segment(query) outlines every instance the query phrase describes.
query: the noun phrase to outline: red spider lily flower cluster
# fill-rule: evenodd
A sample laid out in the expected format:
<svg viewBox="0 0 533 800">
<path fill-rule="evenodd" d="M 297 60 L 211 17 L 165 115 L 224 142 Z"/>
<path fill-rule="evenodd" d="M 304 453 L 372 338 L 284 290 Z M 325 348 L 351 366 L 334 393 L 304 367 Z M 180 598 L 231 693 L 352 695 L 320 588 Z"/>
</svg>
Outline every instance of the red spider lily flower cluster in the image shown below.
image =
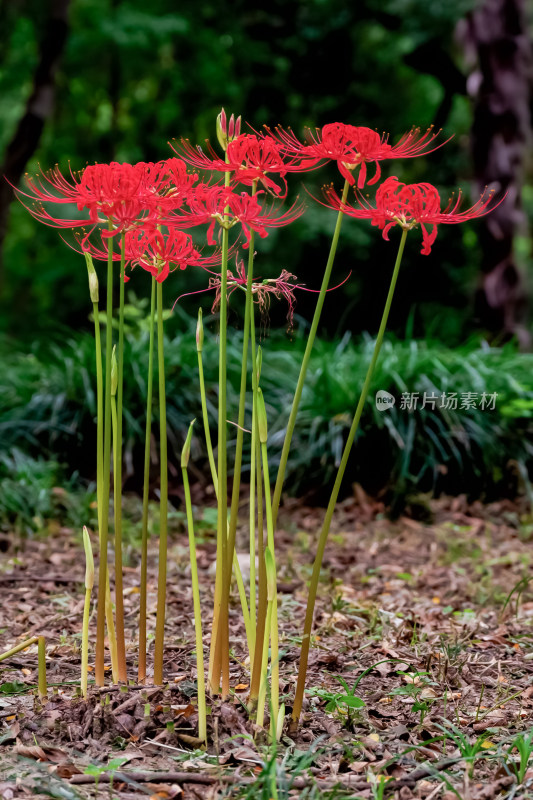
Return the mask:
<svg viewBox="0 0 533 800">
<path fill-rule="evenodd" d="M 72 228 L 90 225 L 95 226 L 111 222 L 114 228 L 104 235 L 111 236 L 135 226 L 141 219 L 159 214 L 162 210 L 169 211 L 180 207 L 190 194 L 199 176 L 188 173 L 186 164 L 176 157 L 156 163 L 140 163 L 133 165 L 125 163 L 117 163 L 88 165 L 81 173 L 71 173 L 71 181 L 64 177 L 57 166 L 50 172 L 27 178 L 27 191 L 17 190 L 19 198 L 28 199 L 32 204 L 27 209 L 39 220 L 55 227 Z M 60 204 L 75 204 L 80 211 L 88 210 L 88 218 L 75 220 L 53 217 L 45 210 L 44 203 Z"/>
<path fill-rule="evenodd" d="M 128 231 L 125 238 L 125 256 L 132 266 L 139 265 L 155 277 L 158 282 L 163 282 L 168 276 L 170 272 L 177 268 L 184 270 L 187 266 L 194 265 L 198 266 L 201 262 L 201 254 L 194 246 L 191 236 L 178 229 L 170 229 L 166 233 L 156 227 L 143 227 L 145 228 Z"/>
<path fill-rule="evenodd" d="M 263 206 L 261 192 L 252 196 L 217 183 L 198 181 L 198 174 L 188 172 L 186 163 L 177 157 L 156 163 L 122 164 L 115 163 L 90 165 L 78 174 L 71 172 L 70 180 L 64 177 L 57 167 L 52 171 L 27 180 L 27 190 L 16 190 L 29 211 L 39 220 L 54 227 L 75 229 L 83 228 L 75 237 L 80 249 L 101 260 L 108 258 L 110 244 L 105 241 L 119 233 L 125 233 L 125 258 L 132 266 L 139 265 L 162 281 L 177 267 L 183 269 L 188 265 L 207 267 L 220 262 L 220 253 L 205 257 L 193 246 L 192 238 L 182 230 L 207 224 L 207 243 L 215 245 L 215 226 L 229 229 L 239 225 L 244 238 L 243 248 L 247 248 L 252 230 L 262 237 L 267 236 L 268 229 L 288 224 L 303 213 L 303 205 L 296 203 L 280 214 L 271 206 Z M 45 204 L 76 205 L 78 210 L 89 212 L 83 219 L 55 217 L 45 209 Z M 257 140 L 258 147 L 271 152 L 273 147 Z M 95 229 L 101 235 L 103 246 L 94 242 Z M 113 259 L 118 260 L 121 256 L 113 252 Z"/>
<path fill-rule="evenodd" d="M 396 158 L 411 158 L 432 152 L 445 142 L 433 145 L 439 134 L 429 128 L 424 134 L 416 127 L 401 137 L 396 145 L 388 144 L 388 135 L 380 136 L 377 132 L 369 128 L 339 123 L 330 123 L 312 133 L 309 129 L 307 133 L 308 143 L 301 143 L 290 129 L 285 130 L 281 127 L 277 127 L 274 132 L 267 128 L 268 135 L 281 144 L 286 155 L 292 158 L 301 168 L 310 169 L 328 160 L 336 161 L 341 174 L 352 186 L 355 182 L 354 171 L 359 166 L 357 185 L 361 189 L 365 184 L 367 177 L 367 163 L 375 163 L 376 173 L 368 182 L 369 185 L 376 183 L 381 177 L 380 161 Z"/>
<path fill-rule="evenodd" d="M 255 195 L 250 195 L 245 192 L 238 194 L 227 186 L 202 184 L 188 197 L 188 208 L 180 211 L 165 219 L 165 223 L 182 228 L 189 228 L 208 223 L 207 240 L 209 245 L 217 244 L 214 235 L 215 225 L 229 230 L 239 223 L 245 239 L 243 246 L 245 250 L 249 245 L 251 229 L 263 238 L 267 236 L 267 228 L 281 227 L 291 223 L 304 213 L 304 206 L 297 201 L 285 212 L 279 213 L 274 208 L 263 206 L 260 201 L 263 192 L 259 192 Z"/>
<path fill-rule="evenodd" d="M 162 283 L 172 271 L 190 266 L 208 268 L 220 263 L 220 250 L 206 257 L 186 231 L 206 225 L 205 240 L 210 247 L 218 244 L 221 230 L 237 229 L 244 249 L 249 248 L 252 231 L 263 239 L 271 229 L 290 224 L 304 213 L 304 206 L 298 200 L 286 210 L 276 208 L 273 201 L 287 196 L 287 174 L 316 169 L 328 161 L 335 161 L 345 180 L 359 188 L 379 182 L 381 175 L 380 162 L 394 158 L 410 158 L 432 152 L 443 144 L 433 130 L 412 129 L 395 144 L 368 127 L 334 122 L 307 134 L 307 140 L 302 144 L 289 128 L 266 129 L 266 134 L 241 134 L 241 119 L 227 118 L 223 109 L 217 120 L 217 135 L 225 156 L 220 158 L 207 142 L 206 151 L 183 140 L 174 148 L 177 156 L 157 162 L 95 164 L 65 177 L 57 166 L 50 172 L 27 178 L 27 190 L 16 190 L 19 198 L 39 221 L 63 229 L 72 229 L 79 248 L 98 259 L 125 259 L 130 266 L 141 266 Z M 437 235 L 437 224 L 462 222 L 485 214 L 493 208 L 492 195 L 484 196 L 469 210 L 460 211 L 461 196 L 442 211 L 439 194 L 431 184 L 405 185 L 392 176 L 378 187 L 374 206 L 356 190 L 356 204 L 343 203 L 332 187 L 325 191 L 327 205 L 355 218 L 366 218 L 383 230 L 384 239 L 393 225 L 410 228 L 420 225 L 423 239 L 422 254 L 429 253 Z M 286 296 L 292 309 L 292 289 L 303 287 L 290 283 L 291 275 L 284 273 L 277 279 L 253 285 L 255 297 Z M 48 205 L 73 206 L 83 215 L 82 219 L 55 217 L 47 210 Z M 113 237 L 123 234 L 123 253 L 114 252 Z M 242 277 L 228 275 L 229 286 L 237 287 Z M 374 175 L 368 180 L 367 165 L 375 164 Z M 210 177 L 201 180 L 196 170 L 206 171 Z M 216 178 L 216 173 L 230 174 L 224 182 Z M 252 192 L 242 191 L 238 187 L 252 187 Z M 265 203 L 267 192 L 272 199 Z"/>
<path fill-rule="evenodd" d="M 385 180 L 376 191 L 375 206 L 360 194 L 356 195 L 356 205 L 344 204 L 332 187 L 328 187 L 323 191 L 329 206 L 355 218 L 370 219 L 372 224 L 382 229 L 384 238 L 388 241 L 388 233 L 392 227 L 396 225 L 408 230 L 420 225 L 423 242 L 421 253 L 427 255 L 431 252 L 431 248 L 436 239 L 438 224 L 458 224 L 485 215 L 495 207 L 493 191 L 483 194 L 471 208 L 460 211 L 462 196 L 460 191 L 456 200 L 451 199 L 445 209 L 441 211 L 441 198 L 436 188 L 429 183 L 407 184 L 401 182 L 394 176 Z"/>
<path fill-rule="evenodd" d="M 317 160 L 304 166 L 299 159 L 286 155 L 285 148 L 271 137 L 261 137 L 251 134 L 243 134 L 235 137 L 227 143 L 225 159 L 220 158 L 207 142 L 207 153 L 199 146 L 192 146 L 188 140 L 183 140 L 175 146 L 171 145 L 175 152 L 189 164 L 199 169 L 230 173 L 232 185 L 241 184 L 249 187 L 259 183 L 278 196 L 286 196 L 287 192 L 286 174 L 290 172 L 301 172 L 315 168 L 318 164 Z M 268 175 L 277 175 L 278 182 Z"/>
</svg>

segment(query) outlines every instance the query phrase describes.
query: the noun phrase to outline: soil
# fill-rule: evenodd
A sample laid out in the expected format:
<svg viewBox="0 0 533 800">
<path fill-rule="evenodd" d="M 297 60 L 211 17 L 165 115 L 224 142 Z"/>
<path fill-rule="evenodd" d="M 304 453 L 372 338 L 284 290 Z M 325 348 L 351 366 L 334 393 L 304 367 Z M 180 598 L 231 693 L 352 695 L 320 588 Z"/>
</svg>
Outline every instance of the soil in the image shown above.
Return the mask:
<svg viewBox="0 0 533 800">
<path fill-rule="evenodd" d="M 130 686 L 91 688 L 87 702 L 78 697 L 84 569 L 83 549 L 79 532 L 52 526 L 46 535 L 22 541 L 8 536 L 1 572 L 0 653 L 31 636 L 44 635 L 47 643 L 48 701 L 41 703 L 36 694 L 37 655 L 35 646 L 0 663 L 0 797 L 112 797 L 121 800 L 144 796 L 162 798 L 272 797 L 267 777 L 277 754 L 279 797 L 432 798 L 480 800 L 533 797 L 533 761 L 514 746 L 531 735 L 533 715 L 533 595 L 531 577 L 533 523 L 525 501 L 469 504 L 464 496 L 417 503 L 417 513 L 391 522 L 384 507 L 354 486 L 354 495 L 339 506 L 324 560 L 301 726 L 291 733 L 288 719 L 276 754 L 249 719 L 245 707 L 250 678 L 246 663 L 246 639 L 236 590 L 231 595 L 231 700 L 210 699 L 207 750 L 203 750 L 197 736 L 194 636 L 188 545 L 182 515 L 176 514 L 168 554 L 168 582 L 164 688 L 136 683 L 136 636 L 139 570 L 135 535 L 125 549 L 125 605 Z M 287 500 L 276 532 L 280 636 L 280 694 L 289 716 L 294 692 L 308 580 L 323 510 Z M 212 602 L 215 536 L 198 510 L 198 554 L 206 655 Z M 150 544 L 148 614 L 149 632 L 156 628 L 157 540 Z M 341 678 L 351 688 L 360 701 L 347 701 Z M 239 550 L 246 548 L 244 527 L 239 533 Z M 91 622 L 91 654 L 94 646 L 95 615 Z"/>
</svg>

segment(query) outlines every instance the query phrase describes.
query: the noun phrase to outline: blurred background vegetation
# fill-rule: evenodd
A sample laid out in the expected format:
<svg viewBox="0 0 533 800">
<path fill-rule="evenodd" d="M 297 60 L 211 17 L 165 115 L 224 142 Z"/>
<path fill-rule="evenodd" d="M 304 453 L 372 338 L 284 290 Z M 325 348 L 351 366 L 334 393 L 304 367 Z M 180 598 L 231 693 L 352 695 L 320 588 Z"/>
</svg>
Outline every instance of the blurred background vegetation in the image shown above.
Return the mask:
<svg viewBox="0 0 533 800">
<path fill-rule="evenodd" d="M 418 234 L 411 235 L 391 319 L 391 343 L 375 387 L 401 392 L 431 385 L 443 390 L 503 392 L 497 412 L 463 411 L 452 417 L 396 411 L 386 418 L 368 407 L 368 427 L 354 456 L 351 477 L 396 497 L 419 491 L 463 489 L 479 497 L 525 490 L 531 465 L 533 401 L 530 296 L 532 256 L 529 226 L 533 212 L 530 159 L 532 103 L 531 11 L 524 0 L 304 0 L 272 0 L 262 8 L 237 0 L 228 1 L 102 0 L 3 0 L 0 5 L 3 46 L 0 53 L 0 157 L 3 173 L 16 185 L 25 173 L 54 166 L 77 169 L 96 161 L 158 160 L 172 154 L 167 141 L 184 136 L 198 143 L 214 136 L 214 121 L 222 105 L 255 128 L 280 123 L 303 135 L 303 127 L 341 121 L 389 132 L 393 143 L 413 125 L 440 127 L 451 142 L 425 158 L 386 163 L 384 171 L 408 182 L 428 181 L 440 187 L 444 199 L 460 186 L 474 200 L 486 184 L 508 195 L 496 214 L 482 222 L 441 228 L 431 257 L 421 256 Z M 54 471 L 93 478 L 90 323 L 85 261 L 64 245 L 56 231 L 37 224 L 16 201 L 5 181 L 0 189 L 0 320 L 2 367 L 0 406 L 0 473 L 13 474 L 13 459 L 52 457 Z M 335 267 L 340 282 L 351 272 L 350 279 L 328 299 L 311 384 L 305 403 L 291 470 L 293 492 L 329 484 L 367 358 L 368 340 L 376 331 L 394 251 L 370 225 L 346 221 Z M 257 265 L 262 277 L 273 277 L 285 267 L 309 287 L 318 288 L 329 246 L 335 213 L 310 202 L 303 220 L 260 241 Z M 286 335 L 285 308 L 271 307 L 272 359 L 271 407 L 276 431 L 282 436 L 285 406 L 298 370 L 297 359 L 316 297 L 300 291 L 297 301 L 297 331 Z M 184 298 L 166 333 L 177 346 L 171 350 L 169 378 L 173 391 L 171 431 L 177 446 L 191 416 L 198 415 L 193 354 L 185 356 L 199 299 Z M 130 354 L 136 379 L 127 418 L 130 486 L 136 488 L 135 467 L 142 436 L 142 322 L 132 310 L 134 334 Z M 203 288 L 206 278 L 189 271 L 175 275 L 165 286 L 169 307 L 182 292 Z M 340 181 L 334 168 L 303 176 L 306 188 L 315 195 L 323 182 Z M 142 303 L 150 283 L 140 275 L 130 285 Z M 378 451 L 370 469 L 361 470 L 362 459 Z M 307 196 L 296 179 L 290 191 Z M 208 294 L 201 300 L 207 313 L 210 303 Z"/>
</svg>

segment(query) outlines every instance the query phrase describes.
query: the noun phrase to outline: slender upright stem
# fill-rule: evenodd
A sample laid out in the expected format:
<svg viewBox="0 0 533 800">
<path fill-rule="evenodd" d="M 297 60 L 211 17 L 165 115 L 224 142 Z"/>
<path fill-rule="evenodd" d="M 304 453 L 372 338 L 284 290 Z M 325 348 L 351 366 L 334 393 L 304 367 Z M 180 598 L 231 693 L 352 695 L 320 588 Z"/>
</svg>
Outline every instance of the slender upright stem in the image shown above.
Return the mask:
<svg viewBox="0 0 533 800">
<path fill-rule="evenodd" d="M 166 591 L 167 559 L 168 486 L 167 449 L 166 408 L 164 354 L 163 309 L 162 283 L 157 282 L 157 326 L 160 427 L 160 524 L 159 547 L 158 598 L 157 605 L 154 662 L 154 684 L 159 685 L 163 684 L 163 661 Z"/>
<path fill-rule="evenodd" d="M 271 625 L 265 629 L 265 640 L 268 644 L 269 633 L 271 644 L 271 710 L 273 722 L 274 740 L 277 726 L 277 720 L 279 708 L 279 666 L 277 592 L 275 584 L 272 593 Z M 261 448 L 265 495 L 265 504 L 267 528 L 267 545 L 270 552 L 274 574 L 276 575 L 274 534 L 271 501 L 271 496 L 267 449 L 267 442 L 261 442 Z"/>
<path fill-rule="evenodd" d="M 272 507 L 273 523 L 275 528 L 277 518 L 289 452 L 304 384 L 316 334 L 332 271 L 343 218 L 343 212 L 339 210 L 329 254 L 313 318 L 309 332 L 288 422 L 274 490 Z M 349 187 L 349 182 L 345 181 L 341 202 L 345 203 Z"/>
<path fill-rule="evenodd" d="M 250 457 L 250 485 L 249 508 L 249 543 L 250 565 L 249 590 L 250 594 L 250 617 L 253 634 L 252 633 L 253 646 L 255 652 L 256 608 L 256 501 L 256 428 L 257 424 L 256 419 L 256 410 L 254 402 L 252 408 L 252 425 Z M 253 672 L 253 667 L 254 653 L 250 652 L 250 671 Z"/>
<path fill-rule="evenodd" d="M 114 460 L 114 510 L 115 532 L 115 595 L 117 648 L 119 680 L 127 683 L 127 672 L 125 646 L 124 612 L 122 551 L 122 438 L 123 416 L 124 326 L 124 304 L 125 236 L 124 231 L 121 235 L 121 253 L 119 305 L 118 362 L 117 409 L 116 430 L 116 448 Z"/>
<path fill-rule="evenodd" d="M 38 636 L 38 690 L 39 698 L 42 700 L 47 698 L 47 687 L 46 664 L 46 641 L 44 636 Z"/>
<path fill-rule="evenodd" d="M 140 587 L 139 637 L 138 676 L 139 684 L 146 680 L 146 654 L 147 630 L 146 626 L 147 612 L 147 564 L 148 530 L 149 493 L 150 485 L 150 461 L 152 414 L 154 342 L 155 312 L 156 284 L 155 276 L 152 275 L 149 332 L 149 347 L 147 385 L 147 396 L 145 436 L 143 496 Z"/>
<path fill-rule="evenodd" d="M 257 615 L 255 631 L 255 648 L 251 673 L 250 692 L 248 702 L 249 710 L 253 711 L 257 702 L 261 685 L 263 644 L 267 622 L 267 589 L 266 572 L 264 562 L 262 474 L 261 463 L 261 453 L 259 437 L 257 413 L 258 385 L 259 378 L 256 361 L 256 348 L 254 310 L 252 305 L 250 325 L 251 351 L 253 370 L 252 374 L 254 435 L 255 450 L 250 457 L 255 458 L 257 490 L 257 546 L 258 576 Z M 250 521 L 251 528 L 250 537 L 254 536 L 255 521 Z"/>
<path fill-rule="evenodd" d="M 110 477 L 111 447 L 111 373 L 112 337 L 113 279 L 113 254 L 112 239 L 108 239 L 107 299 L 106 326 L 106 360 L 105 383 L 104 444 L 103 455 L 102 506 L 102 512 L 100 536 L 100 554 L 97 611 L 97 623 L 95 657 L 95 682 L 97 686 L 103 686 L 105 682 L 104 663 L 104 649 L 106 604 L 105 599 L 108 562 L 107 555 L 108 540 Z M 113 225 L 110 219 L 108 227 L 112 230 Z"/>
<path fill-rule="evenodd" d="M 264 723 L 265 706 L 265 702 L 268 680 L 268 654 L 269 636 L 272 626 L 272 613 L 274 601 L 268 598 L 266 606 L 265 631 L 265 635 L 261 643 L 261 655 L 257 662 L 260 666 L 260 684 L 258 692 L 257 704 L 256 725 L 262 727 Z M 259 638 L 255 641 L 259 642 Z"/>
<path fill-rule="evenodd" d="M 195 628 L 196 644 L 197 673 L 198 693 L 199 737 L 202 741 L 206 741 L 207 734 L 206 725 L 206 698 L 204 668 L 203 647 L 201 612 L 195 541 L 192 507 L 187 470 L 186 466 L 182 466 L 182 471 L 185 495 L 191 568 L 191 572 Z"/>
<path fill-rule="evenodd" d="M 248 349 L 251 313 L 253 298 L 252 290 L 253 282 L 254 248 L 254 231 L 251 229 L 248 253 L 248 264 L 246 290 L 245 309 L 241 366 L 241 376 L 238 415 L 238 422 L 232 492 L 228 542 L 228 565 L 231 580 L 231 563 L 235 546 L 240 490 L 241 477 L 245 410 L 248 364 Z M 255 180 L 252 189 L 252 196 L 256 195 L 257 183 Z M 224 602 L 228 602 L 229 598 L 224 598 Z"/>
<path fill-rule="evenodd" d="M 85 593 L 83 617 L 82 640 L 82 657 L 81 680 L 81 692 L 84 699 L 87 697 L 88 663 L 88 645 L 89 623 L 90 611 L 91 589 L 86 589 Z"/>
<path fill-rule="evenodd" d="M 199 312 L 197 332 L 197 349 L 199 376 L 199 380 L 204 431 L 209 463 L 215 494 L 218 498 L 218 479 L 212 444 L 207 407 L 203 363 L 203 332 L 202 313 L 200 307 Z"/>
<path fill-rule="evenodd" d="M 229 580 L 231 573 L 231 560 L 228 566 L 227 516 L 227 367 L 226 362 L 227 340 L 227 278 L 228 246 L 227 209 L 225 209 L 224 222 L 222 229 L 222 250 L 220 300 L 219 367 L 218 439 L 218 513 L 217 536 L 217 574 L 220 569 L 220 598 L 217 611 L 217 600 L 216 595 L 211 646 L 215 653 L 212 662 L 212 673 L 210 677 L 211 689 L 217 691 L 221 676 L 221 695 L 224 700 L 229 693 L 229 619 L 228 604 L 224 602 L 224 598 L 229 597 Z M 229 185 L 229 171 L 225 177 L 225 184 Z"/>
<path fill-rule="evenodd" d="M 94 563 L 91 544 L 87 528 L 84 525 L 83 532 L 83 540 L 84 546 L 86 567 L 85 578 L 85 595 L 82 630 L 82 655 L 81 678 L 81 692 L 84 700 L 87 696 L 88 666 L 88 642 L 91 594 L 94 583 Z"/>
<path fill-rule="evenodd" d="M 102 499 L 103 479 L 103 461 L 104 427 L 103 392 L 103 381 L 101 339 L 98 302 L 93 302 L 93 309 L 95 340 L 96 377 L 97 397 L 97 493 L 98 525 L 101 526 Z"/>
<path fill-rule="evenodd" d="M 104 444 L 103 376 L 102 371 L 102 355 L 99 311 L 98 302 L 93 302 L 93 310 L 95 333 L 96 372 L 97 398 L 97 498 L 98 520 L 99 539 L 101 539 L 103 503 L 103 486 L 104 464 L 103 454 Z M 114 683 L 119 680 L 117 648 L 115 628 L 111 598 L 109 578 L 109 569 L 107 569 L 106 580 L 105 613 L 108 635 L 112 669 L 112 676 Z"/>
<path fill-rule="evenodd" d="M 352 423 L 344 449 L 320 534 L 309 591 L 301 648 L 298 679 L 292 715 L 293 723 L 298 723 L 302 707 L 314 610 L 323 556 L 335 507 L 350 453 L 358 428 L 364 406 L 369 390 L 374 370 L 378 359 L 384 336 L 401 263 L 407 232 L 404 228 L 402 235 L 386 301 L 372 356 Z"/>
</svg>

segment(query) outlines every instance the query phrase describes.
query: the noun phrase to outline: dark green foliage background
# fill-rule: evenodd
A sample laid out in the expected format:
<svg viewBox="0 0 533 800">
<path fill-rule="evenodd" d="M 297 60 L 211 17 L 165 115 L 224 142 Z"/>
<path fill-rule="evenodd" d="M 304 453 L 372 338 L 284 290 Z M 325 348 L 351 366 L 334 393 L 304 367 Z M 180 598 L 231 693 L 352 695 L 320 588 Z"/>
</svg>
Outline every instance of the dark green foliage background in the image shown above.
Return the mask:
<svg viewBox="0 0 533 800">
<path fill-rule="evenodd" d="M 214 120 L 221 106 L 242 116 L 253 127 L 283 123 L 302 135 L 304 127 L 339 121 L 365 125 L 390 133 L 393 142 L 414 124 L 423 128 L 435 122 L 454 138 L 446 147 L 425 158 L 387 163 L 384 172 L 410 181 L 429 180 L 442 188 L 444 197 L 459 184 L 468 189 L 471 172 L 468 133 L 471 120 L 471 104 L 465 96 L 462 56 L 452 43 L 456 22 L 473 6 L 473 0 L 395 0 L 346 3 L 341 0 L 279 0 L 254 9 L 244 2 L 175 2 L 156 0 L 148 5 L 140 0 L 71 0 L 70 34 L 58 73 L 56 106 L 29 171 L 59 163 L 62 169 L 80 168 L 90 161 L 156 160 L 172 153 L 166 142 L 181 135 L 200 143 L 214 135 Z M 87 298 L 83 260 L 67 249 L 56 232 L 37 225 L 21 207 L 13 203 L 5 246 L 0 328 L 25 338 L 52 331 L 60 324 L 87 327 Z M 420 337 L 431 330 L 453 345 L 473 330 L 472 297 L 479 263 L 475 225 L 441 231 L 432 257 L 421 257 L 417 234 L 408 245 L 404 272 L 391 324 L 402 335 L 411 307 L 415 308 L 412 331 Z M 342 290 L 344 313 L 338 314 L 339 296 L 328 304 L 324 323 L 329 334 L 375 330 L 394 251 L 367 223 L 345 225 L 336 271 L 341 280 L 352 270 L 352 277 Z M 29 96 L 48 4 L 30 0 L 2 5 L 2 28 L 7 38 L 0 56 L 0 152 L 5 149 Z M 333 227 L 333 213 L 309 201 L 309 211 L 302 221 L 260 243 L 258 268 L 263 276 L 274 276 L 284 266 L 312 287 L 318 287 Z M 168 282 L 168 302 L 185 290 L 205 286 L 205 277 L 189 271 Z M 304 176 L 304 184 L 315 194 L 327 180 L 342 184 L 335 168 Z M 298 311 L 306 318 L 310 315 L 315 298 L 301 294 Z M 298 178 L 291 191 L 306 196 Z M 185 300 L 185 307 L 195 311 L 196 302 Z"/>
<path fill-rule="evenodd" d="M 411 182 L 430 181 L 442 189 L 443 200 L 460 185 L 468 193 L 472 172 L 469 134 L 473 110 L 466 92 L 467 65 L 453 32 L 477 0 L 272 0 L 261 8 L 243 1 L 71 0 L 69 36 L 57 75 L 55 109 L 27 171 L 59 165 L 65 171 L 97 161 L 158 160 L 172 154 L 167 142 L 182 135 L 197 144 L 214 135 L 215 118 L 223 105 L 256 128 L 281 123 L 303 136 L 304 127 L 340 121 L 389 132 L 393 143 L 413 125 L 442 127 L 449 144 L 425 158 L 385 163 L 383 173 Z M 531 463 L 532 367 L 530 357 L 518 355 L 512 347 L 486 352 L 478 346 L 484 335 L 473 313 L 473 294 L 480 277 L 479 223 L 441 228 L 431 256 L 420 256 L 420 233 L 410 235 L 390 321 L 390 336 L 374 386 L 394 392 L 432 390 L 501 392 L 497 419 L 487 413 L 449 415 L 395 412 L 383 417 L 369 404 L 349 476 L 376 491 L 386 485 L 393 499 L 432 489 L 486 494 L 513 493 L 527 485 L 527 470 Z M 94 474 L 92 388 L 92 327 L 84 259 L 64 245 L 56 231 L 38 224 L 16 201 L 11 206 L 0 276 L 0 317 L 2 376 L 0 380 L 0 479 L 21 475 L 19 494 L 9 491 L 8 520 L 37 495 L 20 452 L 53 458 L 42 485 L 59 480 L 60 462 L 74 486 L 77 470 L 88 480 Z M 397 230 L 388 244 L 368 223 L 345 220 L 335 267 L 335 282 L 352 277 L 326 301 L 321 333 L 292 453 L 289 482 L 294 492 L 329 485 L 369 356 L 365 337 L 376 333 L 396 250 Z M 309 203 L 305 216 L 291 227 L 274 232 L 257 244 L 257 273 L 272 278 L 284 267 L 312 288 L 319 288 L 336 215 L 308 198 L 327 182 L 343 183 L 334 166 L 292 180 L 289 201 L 299 194 Z M 4 39 L 0 54 L 0 154 L 5 151 L 30 96 L 48 4 L 37 0 L 0 1 L 0 26 Z M 167 326 L 169 369 L 169 424 L 172 448 L 178 453 L 191 417 L 199 415 L 192 317 L 201 303 L 207 313 L 213 298 L 202 295 L 180 300 L 180 311 Z M 281 331 L 264 345 L 272 371 L 264 391 L 270 402 L 273 461 L 279 448 L 305 334 L 284 334 L 286 306 L 272 303 L 270 326 Z M 127 388 L 125 429 L 128 466 L 138 464 L 142 446 L 145 343 L 141 319 L 131 320 L 135 335 L 125 351 L 133 380 Z M 181 294 L 206 287 L 205 274 L 191 269 L 171 275 L 164 288 L 168 307 Z M 239 323 L 238 303 L 230 316 L 230 381 L 237 387 Z M 216 321 L 205 316 L 212 342 L 206 352 L 207 372 L 216 379 Z M 299 292 L 296 310 L 301 320 L 310 319 L 317 296 Z M 150 280 L 137 271 L 127 289 L 145 300 Z M 516 238 L 521 266 L 531 268 L 530 244 L 525 236 Z M 533 192 L 526 185 L 523 202 L 533 217 Z M 30 516 L 47 514 L 48 493 Z M 200 466 L 204 457 L 198 437 L 195 455 Z M 128 486 L 138 489 L 140 472 L 136 470 Z"/>
</svg>

